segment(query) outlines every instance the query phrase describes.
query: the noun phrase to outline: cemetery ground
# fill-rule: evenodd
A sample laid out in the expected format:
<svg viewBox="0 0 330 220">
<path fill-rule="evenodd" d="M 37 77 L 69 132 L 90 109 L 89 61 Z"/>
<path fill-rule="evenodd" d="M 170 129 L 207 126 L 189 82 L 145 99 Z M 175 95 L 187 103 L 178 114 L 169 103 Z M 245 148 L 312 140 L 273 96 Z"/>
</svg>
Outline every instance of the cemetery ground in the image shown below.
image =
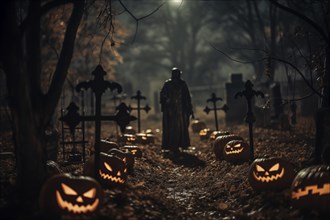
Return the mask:
<svg viewBox="0 0 330 220">
<path fill-rule="evenodd" d="M 175 156 L 166 156 L 161 153 L 161 133 L 156 133 L 156 144 L 141 146 L 144 157 L 135 159 L 134 170 L 128 177 L 127 183 L 123 187 L 105 190 L 105 201 L 99 213 L 82 219 L 323 219 L 318 213 L 310 211 L 303 212 L 292 207 L 290 200 L 290 189 L 274 192 L 255 192 L 249 184 L 248 179 L 249 164 L 233 165 L 225 161 L 217 160 L 208 141 L 201 141 L 198 134 L 194 133 L 190 130 L 191 147 L 188 151 Z M 289 130 L 274 129 L 261 127 L 254 127 L 255 157 L 280 157 L 289 160 L 294 166 L 297 171 L 307 166 L 313 150 L 315 131 L 313 117 L 307 118 L 299 117 L 297 125 Z M 8 202 L 15 178 L 12 160 L 8 158 L 1 161 L 1 198 L 0 203 L 2 210 Z M 222 130 L 226 130 L 241 137 L 248 142 L 248 126 L 244 123 L 231 126 L 224 126 L 220 119 L 220 126 Z M 12 146 L 10 134 L 1 134 L 1 151 L 12 151 Z M 150 117 L 141 127 L 154 129 L 161 128 L 161 119 L 152 120 Z M 82 164 L 60 167 L 66 172 L 82 172 Z M 102 129 L 102 138 L 114 132 L 113 126 L 104 126 L 108 129 Z M 88 137 L 92 137 L 94 127 L 90 127 Z M 207 121 L 207 125 L 211 128 L 215 127 L 211 121 Z M 92 149 L 87 150 L 87 157 L 91 154 Z M 68 216 L 63 216 L 62 219 L 72 219 Z M 59 164 L 61 159 L 59 151 Z M 131 124 L 135 126 L 135 121 Z"/>
</svg>

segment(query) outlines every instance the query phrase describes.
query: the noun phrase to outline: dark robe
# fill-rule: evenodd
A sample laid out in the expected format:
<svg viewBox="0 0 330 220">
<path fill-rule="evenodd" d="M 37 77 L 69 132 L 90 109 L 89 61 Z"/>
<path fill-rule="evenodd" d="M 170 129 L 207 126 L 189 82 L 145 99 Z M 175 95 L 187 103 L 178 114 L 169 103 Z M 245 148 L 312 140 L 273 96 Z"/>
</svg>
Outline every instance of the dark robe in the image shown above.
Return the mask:
<svg viewBox="0 0 330 220">
<path fill-rule="evenodd" d="M 170 79 L 165 82 L 160 94 L 161 111 L 163 112 L 163 119 L 162 123 L 163 127 L 162 140 L 162 148 L 173 151 L 177 151 L 179 147 L 183 149 L 187 148 L 190 144 L 189 133 L 188 131 L 190 115 L 193 114 L 190 94 L 186 83 L 180 78 L 176 78 L 174 79 Z"/>
</svg>

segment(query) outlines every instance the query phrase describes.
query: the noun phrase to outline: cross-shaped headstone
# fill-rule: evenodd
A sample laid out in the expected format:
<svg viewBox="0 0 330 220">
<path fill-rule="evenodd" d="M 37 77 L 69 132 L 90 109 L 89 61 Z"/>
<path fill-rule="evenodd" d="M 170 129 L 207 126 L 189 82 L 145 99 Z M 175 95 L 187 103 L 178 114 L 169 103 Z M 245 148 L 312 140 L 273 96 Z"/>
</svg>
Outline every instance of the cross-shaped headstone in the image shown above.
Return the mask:
<svg viewBox="0 0 330 220">
<path fill-rule="evenodd" d="M 126 105 L 122 103 L 118 108 L 118 113 L 114 116 L 101 116 L 101 98 L 103 93 L 108 89 L 112 91 L 117 90 L 118 94 L 122 92 L 122 88 L 120 84 L 104 80 L 104 77 L 106 74 L 101 65 L 98 65 L 92 73 L 95 79 L 79 83 L 76 87 L 76 91 L 80 92 L 83 88 L 86 90 L 90 88 L 95 96 L 95 115 L 91 116 L 75 116 L 75 120 L 84 121 L 95 121 L 95 145 L 94 143 L 95 151 L 95 176 L 98 180 L 98 172 L 97 172 L 99 165 L 100 142 L 101 140 L 101 121 L 116 121 L 120 127 L 123 132 L 129 123 L 129 122 L 136 119 L 135 117 L 129 115 L 128 109 Z M 62 119 L 65 120 L 65 118 Z"/>
<path fill-rule="evenodd" d="M 140 115 L 140 111 L 143 110 L 147 113 L 148 113 L 151 108 L 147 105 L 144 106 L 146 107 L 141 107 L 140 105 L 140 101 L 146 99 L 146 97 L 141 95 L 141 91 L 139 90 L 138 90 L 136 95 L 131 97 L 131 99 L 136 99 L 137 101 L 137 107 L 133 107 L 129 106 L 129 109 L 132 110 L 137 110 L 138 114 L 138 118 L 137 116 L 138 122 L 138 132 L 142 132 L 140 131 L 141 129 L 140 122 L 141 118 Z"/>
<path fill-rule="evenodd" d="M 245 84 L 245 90 L 242 91 L 235 94 L 235 98 L 236 100 L 238 96 L 245 96 L 245 97 L 247 101 L 248 108 L 245 120 L 246 124 L 247 122 L 249 126 L 249 131 L 250 151 L 250 163 L 254 160 L 254 156 L 253 137 L 253 123 L 255 122 L 255 118 L 252 111 L 252 107 L 251 102 L 253 97 L 256 96 L 260 96 L 264 99 L 264 95 L 261 91 L 257 91 L 253 90 L 253 85 L 250 80 L 247 80 Z"/>
<path fill-rule="evenodd" d="M 222 108 L 217 108 L 216 103 L 218 101 L 222 101 L 222 98 L 218 97 L 217 98 L 215 93 L 212 93 L 211 98 L 209 99 L 207 99 L 207 103 L 210 102 L 214 103 L 213 104 L 213 108 L 209 108 L 207 105 L 204 109 L 204 112 L 208 113 L 207 114 L 211 111 L 214 111 L 215 123 L 216 128 L 217 132 L 219 130 L 218 123 L 217 114 L 217 110 L 224 110 L 222 111 L 227 112 L 228 108 L 228 106 L 226 104 L 221 107 Z"/>
</svg>

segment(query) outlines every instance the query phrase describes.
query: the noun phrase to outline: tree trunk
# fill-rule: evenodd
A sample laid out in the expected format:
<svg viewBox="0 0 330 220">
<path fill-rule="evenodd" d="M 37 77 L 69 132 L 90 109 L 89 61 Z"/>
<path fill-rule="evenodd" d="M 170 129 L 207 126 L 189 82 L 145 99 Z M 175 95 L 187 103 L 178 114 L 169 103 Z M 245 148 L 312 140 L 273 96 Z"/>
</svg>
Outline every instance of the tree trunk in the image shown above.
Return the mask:
<svg viewBox="0 0 330 220">
<path fill-rule="evenodd" d="M 6 75 L 10 109 L 13 123 L 13 137 L 14 139 L 17 168 L 17 195 L 15 197 L 20 209 L 16 212 L 12 214 L 12 218 L 17 214 L 19 219 L 24 218 L 31 218 L 37 207 L 38 195 L 47 175 L 46 170 L 46 161 L 45 130 L 56 108 L 72 57 L 76 33 L 82 17 L 84 6 L 84 1 L 72 1 L 74 6 L 69 20 L 64 38 L 61 52 L 50 88 L 47 94 L 43 94 L 41 90 L 40 79 L 40 23 L 41 15 L 49 10 L 62 4 L 66 4 L 66 1 L 51 1 L 41 6 L 40 1 L 36 1 L 30 0 L 26 18 L 22 21 L 17 21 L 17 12 L 18 6 L 16 1 L 5 1 L 0 10 L 1 14 L 0 28 L 2 32 L 0 40 L 1 49 L 0 54 L 2 67 Z"/>
<path fill-rule="evenodd" d="M 330 43 L 329 41 L 325 54 L 326 54 L 325 61 L 324 70 L 323 85 L 324 87 L 322 92 L 323 96 L 321 104 L 321 108 L 317 111 L 315 120 L 316 124 L 316 129 L 315 152 L 315 157 L 316 163 L 325 163 L 330 164 L 330 135 L 329 137 L 330 131 Z"/>
</svg>

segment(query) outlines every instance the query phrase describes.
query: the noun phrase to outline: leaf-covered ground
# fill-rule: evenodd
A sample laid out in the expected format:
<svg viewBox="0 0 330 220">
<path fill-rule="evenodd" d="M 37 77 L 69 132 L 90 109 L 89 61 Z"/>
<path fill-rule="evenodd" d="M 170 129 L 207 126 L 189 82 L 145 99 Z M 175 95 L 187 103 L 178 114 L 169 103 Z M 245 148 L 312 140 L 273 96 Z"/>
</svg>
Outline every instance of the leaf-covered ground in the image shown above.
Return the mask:
<svg viewBox="0 0 330 220">
<path fill-rule="evenodd" d="M 143 149 L 143 157 L 135 159 L 134 172 L 129 175 L 127 183 L 123 188 L 105 190 L 106 200 L 99 214 L 90 218 L 95 219 L 323 219 L 317 213 L 309 211 L 303 212 L 292 207 L 290 201 L 290 190 L 288 189 L 278 192 L 255 192 L 250 186 L 248 180 L 249 164 L 233 165 L 225 161 L 218 161 L 209 142 L 200 140 L 199 135 L 194 133 L 190 134 L 192 146 L 188 151 L 175 156 L 161 154 L 160 142 L 161 140 L 160 133 L 156 133 L 157 139 L 154 145 L 139 146 Z M 296 171 L 307 166 L 313 150 L 315 132 L 314 123 L 311 118 L 301 118 L 298 125 L 288 131 L 263 128 L 254 128 L 255 157 L 281 157 L 290 161 L 295 167 Z M 247 125 L 243 124 L 224 128 L 233 134 L 240 135 L 248 142 L 248 132 Z M 62 168 L 67 171 L 82 170 L 82 165 L 67 167 Z M 5 203 L 5 196 L 1 198 L 1 206 Z M 150 126 L 155 128 L 160 125 L 156 123 Z M 2 162 L 1 167 L 6 169 L 6 165 Z M 72 219 L 64 215 L 62 219 Z"/>
</svg>

